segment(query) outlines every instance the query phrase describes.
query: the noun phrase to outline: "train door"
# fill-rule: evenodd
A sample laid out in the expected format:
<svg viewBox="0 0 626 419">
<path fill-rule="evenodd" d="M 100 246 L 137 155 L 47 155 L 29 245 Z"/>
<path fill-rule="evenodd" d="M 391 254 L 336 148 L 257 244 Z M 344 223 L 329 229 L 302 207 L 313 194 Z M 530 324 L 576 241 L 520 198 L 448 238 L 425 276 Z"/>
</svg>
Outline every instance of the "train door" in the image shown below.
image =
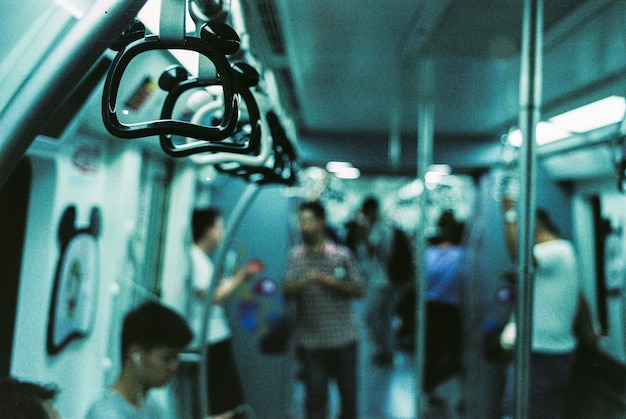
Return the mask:
<svg viewBox="0 0 626 419">
<path fill-rule="evenodd" d="M 21 266 L 32 177 L 31 165 L 29 159 L 23 159 L 19 164 L 12 175 L 0 190 L 0 255 L 2 255 L 2 262 L 0 262 L 0 276 L 1 280 L 0 287 L 0 338 L 4 343 L 0 349 L 0 376 L 8 376 L 10 372 L 16 314 Z"/>
</svg>

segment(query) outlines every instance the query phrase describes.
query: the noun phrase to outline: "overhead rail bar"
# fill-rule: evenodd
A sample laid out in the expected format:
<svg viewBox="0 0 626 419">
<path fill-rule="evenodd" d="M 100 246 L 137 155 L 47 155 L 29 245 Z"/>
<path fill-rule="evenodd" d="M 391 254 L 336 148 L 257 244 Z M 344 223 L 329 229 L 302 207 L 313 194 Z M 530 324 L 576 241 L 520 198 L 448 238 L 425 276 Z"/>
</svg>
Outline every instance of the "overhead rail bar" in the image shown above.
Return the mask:
<svg viewBox="0 0 626 419">
<path fill-rule="evenodd" d="M 0 115 L 0 125 L 4 131 L 0 139 L 0 186 L 2 186 L 39 133 L 41 124 L 64 96 L 100 57 L 106 49 L 104 40 L 115 39 L 145 4 L 147 0 L 99 0 L 87 12 L 67 33 L 42 60 L 35 71 L 11 99 L 11 104 L 6 106 Z"/>
</svg>

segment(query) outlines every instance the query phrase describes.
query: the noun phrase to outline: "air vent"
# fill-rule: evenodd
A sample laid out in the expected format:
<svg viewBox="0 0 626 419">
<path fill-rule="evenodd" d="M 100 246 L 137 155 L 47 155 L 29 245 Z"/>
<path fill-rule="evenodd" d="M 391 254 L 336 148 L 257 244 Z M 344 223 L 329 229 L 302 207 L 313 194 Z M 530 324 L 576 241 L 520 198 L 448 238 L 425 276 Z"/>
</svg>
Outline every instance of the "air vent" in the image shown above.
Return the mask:
<svg viewBox="0 0 626 419">
<path fill-rule="evenodd" d="M 274 0 L 258 0 L 256 3 L 267 38 L 272 53 L 278 56 L 284 56 L 286 51 L 282 28 L 279 18 L 277 9 Z"/>
</svg>

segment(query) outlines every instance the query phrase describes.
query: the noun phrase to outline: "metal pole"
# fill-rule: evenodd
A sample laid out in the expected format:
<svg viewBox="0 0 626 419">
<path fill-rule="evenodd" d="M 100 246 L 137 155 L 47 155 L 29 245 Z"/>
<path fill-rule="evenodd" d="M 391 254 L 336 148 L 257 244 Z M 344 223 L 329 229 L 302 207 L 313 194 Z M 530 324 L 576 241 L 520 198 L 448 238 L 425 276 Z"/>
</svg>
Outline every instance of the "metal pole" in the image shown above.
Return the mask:
<svg viewBox="0 0 626 419">
<path fill-rule="evenodd" d="M 43 60 L 11 99 L 0 115 L 0 125 L 2 129 L 0 136 L 0 187 L 4 184 L 15 168 L 21 158 L 39 133 L 42 124 L 63 98 L 104 52 L 112 41 L 117 38 L 145 4 L 147 0 L 100 0 L 73 26 L 67 34 Z"/>
<path fill-rule="evenodd" d="M 223 239 L 216 251 L 214 271 L 206 296 L 203 317 L 201 342 L 206 342 L 209 334 L 209 319 L 212 310 L 215 290 L 223 275 L 225 259 L 232 240 L 242 218 L 260 188 L 257 183 L 249 183 L 230 215 L 228 219 L 228 223 L 225 228 Z M 208 380 L 208 344 L 201 344 L 201 351 L 200 367 L 198 385 L 200 404 L 203 417 L 209 417 L 209 392 L 210 384 Z"/>
<path fill-rule="evenodd" d="M 426 247 L 427 195 L 427 190 L 425 180 L 427 171 L 432 162 L 433 135 L 433 108 L 432 103 L 429 99 L 420 102 L 418 109 L 418 131 L 417 176 L 424 187 L 419 200 L 420 216 L 415 240 L 416 292 L 416 308 L 415 317 L 416 321 L 415 362 L 415 374 L 416 398 L 415 402 L 416 418 L 420 418 L 424 410 L 422 394 L 423 390 L 425 354 L 425 332 L 426 318 L 425 295 L 427 287 L 427 282 L 425 261 Z"/>
<path fill-rule="evenodd" d="M 514 417 L 519 419 L 528 418 L 531 343 L 532 339 L 533 269 L 533 254 L 535 223 L 536 147 L 536 125 L 540 118 L 542 75 L 542 42 L 543 20 L 542 13 L 543 5 L 542 0 L 525 0 L 524 5 L 520 86 L 520 128 L 524 139 L 521 147 L 520 170 L 520 199 L 518 205 L 519 220 L 518 225 L 518 275 L 516 315 L 517 331 L 515 353 L 515 382 Z"/>
</svg>

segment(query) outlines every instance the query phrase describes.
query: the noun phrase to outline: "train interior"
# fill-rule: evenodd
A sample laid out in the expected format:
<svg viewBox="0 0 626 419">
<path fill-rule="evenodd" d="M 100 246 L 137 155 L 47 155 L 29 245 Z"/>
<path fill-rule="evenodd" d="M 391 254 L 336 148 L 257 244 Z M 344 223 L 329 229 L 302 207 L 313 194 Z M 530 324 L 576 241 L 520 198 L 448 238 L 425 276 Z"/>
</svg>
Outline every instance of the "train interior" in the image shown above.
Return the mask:
<svg viewBox="0 0 626 419">
<path fill-rule="evenodd" d="M 373 419 L 430 417 L 498 418 L 506 362 L 486 355 L 485 338 L 491 325 L 504 321 L 516 307 L 515 292 L 502 276 L 516 267 L 504 248 L 502 196 L 510 194 L 547 209 L 566 238 L 574 243 L 578 259 L 580 291 L 588 302 L 597 342 L 579 354 L 570 382 L 567 418 L 623 418 L 626 408 L 626 114 L 626 2 L 615 0 L 441 0 L 437 1 L 173 0 L 25 0 L 0 3 L 0 80 L 0 243 L 1 265 L 0 374 L 57 385 L 61 390 L 54 403 L 63 418 L 83 418 L 91 402 L 114 381 L 120 367 L 119 336 L 123 314 L 141 301 L 154 298 L 184 313 L 187 307 L 191 210 L 217 204 L 227 217 L 227 242 L 219 265 L 227 272 L 255 257 L 263 261 L 265 270 L 225 305 L 233 333 L 233 345 L 251 418 L 304 418 L 304 396 L 294 344 L 277 349 L 266 343 L 276 319 L 289 318 L 293 308 L 282 299 L 281 289 L 288 250 L 301 241 L 296 214 L 300 201 L 319 198 L 327 209 L 329 224 L 341 238 L 365 195 L 377 195 L 385 215 L 419 244 L 432 235 L 441 211 L 452 210 L 465 227 L 463 242 L 469 256 L 463 292 L 463 370 L 437 390 L 444 404 L 423 408 L 415 350 L 398 350 L 392 367 L 373 366 L 361 301 L 354 304 L 363 329 L 359 357 L 360 417 Z M 181 357 L 180 373 L 164 388 L 155 390 L 175 418 L 198 417 L 197 358 Z M 333 413 L 338 410 L 336 389 L 331 387 Z M 66 262 L 78 259 L 78 275 Z M 416 330 L 416 343 L 422 342 L 424 332 Z"/>
</svg>

